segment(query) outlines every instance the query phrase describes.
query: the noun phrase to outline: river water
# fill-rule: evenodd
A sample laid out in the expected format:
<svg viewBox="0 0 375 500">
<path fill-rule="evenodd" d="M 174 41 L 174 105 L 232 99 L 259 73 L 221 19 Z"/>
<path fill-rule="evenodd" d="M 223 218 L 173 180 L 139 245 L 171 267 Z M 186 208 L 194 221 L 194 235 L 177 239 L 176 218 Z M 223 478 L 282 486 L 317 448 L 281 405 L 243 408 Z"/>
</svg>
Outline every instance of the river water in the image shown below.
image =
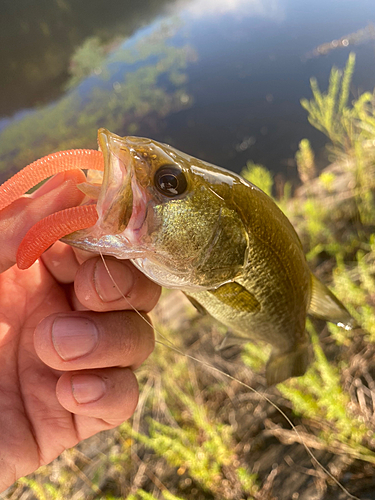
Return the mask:
<svg viewBox="0 0 375 500">
<path fill-rule="evenodd" d="M 36 158 L 60 149 L 96 147 L 96 130 L 105 127 L 118 134 L 147 136 L 172 145 L 188 153 L 237 172 L 250 160 L 263 164 L 273 172 L 291 178 L 296 176 L 294 157 L 299 141 L 307 136 L 315 148 L 319 164 L 323 167 L 328 161 L 323 149 L 325 137 L 310 125 L 300 103 L 302 97 L 311 97 L 309 79 L 316 76 L 321 89 L 327 89 L 329 73 L 332 66 L 344 67 L 350 51 L 354 51 L 357 57 L 351 97 L 375 87 L 374 40 L 375 5 L 373 0 L 225 0 L 158 1 L 76 0 L 34 1 L 20 0 L 4 6 L 0 20 L 2 37 L 0 87 L 0 174 L 2 180 Z"/>
</svg>

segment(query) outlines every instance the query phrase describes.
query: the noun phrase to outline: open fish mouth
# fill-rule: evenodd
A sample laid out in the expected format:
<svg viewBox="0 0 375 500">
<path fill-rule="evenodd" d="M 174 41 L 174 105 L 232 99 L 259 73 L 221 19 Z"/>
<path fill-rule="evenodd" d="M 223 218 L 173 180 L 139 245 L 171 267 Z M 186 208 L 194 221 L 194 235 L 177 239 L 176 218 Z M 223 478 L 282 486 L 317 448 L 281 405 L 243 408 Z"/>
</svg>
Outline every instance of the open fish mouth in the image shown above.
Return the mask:
<svg viewBox="0 0 375 500">
<path fill-rule="evenodd" d="M 97 204 L 97 210 L 99 218 L 97 224 L 103 231 L 108 230 L 115 234 L 121 233 L 126 227 L 130 221 L 133 210 L 131 159 L 129 149 L 123 146 L 119 140 L 119 137 L 102 128 L 98 132 L 98 140 L 99 150 L 102 151 L 104 160 L 104 169 L 103 178 Z"/>
<path fill-rule="evenodd" d="M 81 205 L 57 212 L 41 220 L 29 230 L 20 245 L 17 256 L 17 264 L 22 270 L 30 267 L 47 248 L 60 239 L 74 246 L 98 253 L 98 251 L 121 258 L 139 257 L 142 253 L 140 249 L 140 240 L 147 231 L 146 219 L 149 201 L 146 190 L 140 188 L 136 179 L 131 142 L 139 138 L 122 138 L 102 128 L 98 132 L 99 151 L 93 150 L 71 150 L 54 153 L 30 164 L 0 186 L 0 210 L 5 208 L 27 191 L 52 175 L 69 170 L 87 170 L 86 182 L 81 182 L 83 174 L 77 175 L 77 187 L 86 195 Z"/>
<path fill-rule="evenodd" d="M 62 238 L 66 242 L 73 246 L 96 252 L 100 249 L 106 254 L 115 256 L 119 258 L 136 258 L 143 254 L 144 250 L 140 249 L 142 237 L 147 233 L 147 226 L 146 217 L 150 201 L 145 190 L 140 187 L 136 177 L 133 162 L 131 138 L 122 138 L 101 127 L 98 132 L 98 139 L 99 151 L 103 152 L 104 168 L 101 184 L 97 184 L 100 179 L 95 171 L 94 175 L 89 169 L 87 177 L 88 182 L 78 185 L 79 189 L 87 195 L 86 203 L 94 203 L 92 187 L 99 187 L 96 201 L 97 221 L 93 226 L 77 231 Z"/>
</svg>

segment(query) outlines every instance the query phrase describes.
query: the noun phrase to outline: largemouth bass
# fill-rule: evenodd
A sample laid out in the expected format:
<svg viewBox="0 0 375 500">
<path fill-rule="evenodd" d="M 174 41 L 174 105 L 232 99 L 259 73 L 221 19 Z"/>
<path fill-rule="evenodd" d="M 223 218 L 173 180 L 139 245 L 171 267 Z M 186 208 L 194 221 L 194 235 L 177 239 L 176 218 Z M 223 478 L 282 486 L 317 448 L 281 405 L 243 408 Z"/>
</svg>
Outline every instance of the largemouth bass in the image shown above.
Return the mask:
<svg viewBox="0 0 375 500">
<path fill-rule="evenodd" d="M 88 172 L 88 182 L 79 186 L 87 195 L 87 203 L 96 203 L 98 219 L 95 225 L 67 236 L 64 241 L 79 248 L 125 259 L 130 258 L 139 269 L 152 280 L 165 287 L 182 290 L 194 304 L 211 315 L 229 328 L 234 341 L 263 341 L 272 345 L 272 352 L 266 368 L 267 383 L 271 385 L 305 373 L 310 361 L 310 343 L 305 329 L 306 315 L 310 314 L 350 329 L 355 323 L 344 306 L 309 270 L 298 235 L 287 218 L 272 200 L 263 191 L 237 175 L 152 140 L 136 137 L 120 137 L 102 128 L 98 134 L 99 145 L 104 157 L 104 176 Z"/>
</svg>

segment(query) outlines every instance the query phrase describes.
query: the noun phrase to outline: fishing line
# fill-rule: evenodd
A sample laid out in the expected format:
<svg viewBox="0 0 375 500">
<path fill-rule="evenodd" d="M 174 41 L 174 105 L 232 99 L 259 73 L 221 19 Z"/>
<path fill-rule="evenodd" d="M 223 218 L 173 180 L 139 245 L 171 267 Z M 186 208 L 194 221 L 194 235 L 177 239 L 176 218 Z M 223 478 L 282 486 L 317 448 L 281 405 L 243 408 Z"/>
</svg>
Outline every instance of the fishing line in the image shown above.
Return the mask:
<svg viewBox="0 0 375 500">
<path fill-rule="evenodd" d="M 121 296 L 126 301 L 133 311 L 141 317 L 145 323 L 153 329 L 157 335 L 166 341 L 168 343 L 164 343 L 159 340 L 155 340 L 159 344 L 169 348 L 179 354 L 216 372 L 239 384 L 252 392 L 271 405 L 274 409 L 280 413 L 296 434 L 298 438 L 313 462 L 352 500 L 360 500 L 359 498 L 353 495 L 333 476 L 331 472 L 320 463 L 312 451 L 306 444 L 301 434 L 291 420 L 281 408 L 269 398 L 246 383 L 221 370 L 208 362 L 204 361 L 182 351 L 161 333 L 136 309 L 122 292 L 117 284 L 110 271 L 105 260 L 101 249 L 99 249 L 99 253 L 105 268 L 113 284 Z"/>
</svg>

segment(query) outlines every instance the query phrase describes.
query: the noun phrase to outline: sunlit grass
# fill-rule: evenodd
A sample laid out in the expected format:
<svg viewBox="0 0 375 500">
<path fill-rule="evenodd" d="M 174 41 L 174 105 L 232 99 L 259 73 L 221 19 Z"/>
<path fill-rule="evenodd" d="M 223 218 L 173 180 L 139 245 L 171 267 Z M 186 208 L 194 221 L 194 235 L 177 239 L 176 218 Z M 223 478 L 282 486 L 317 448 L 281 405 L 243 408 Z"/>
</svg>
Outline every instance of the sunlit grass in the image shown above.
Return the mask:
<svg viewBox="0 0 375 500">
<path fill-rule="evenodd" d="M 307 140 L 301 141 L 297 161 L 304 186 L 297 199 L 291 198 L 289 184 L 279 205 L 294 223 L 300 235 L 311 267 L 344 303 L 361 328 L 349 332 L 332 325 L 328 326 L 329 338 L 324 325 L 307 322 L 315 361 L 303 377 L 287 381 L 268 393 L 298 424 L 298 434 L 277 413 L 279 424 L 266 424 L 268 412 L 260 394 L 256 409 L 264 413 L 264 426 L 258 430 L 260 436 L 266 428 L 276 436 L 288 435 L 289 442 L 301 442 L 300 437 L 311 447 L 344 457 L 348 464 L 355 459 L 375 465 L 375 383 L 373 376 L 375 369 L 375 208 L 373 200 L 375 152 L 375 117 L 372 94 L 365 93 L 350 103 L 350 85 L 356 57 L 351 55 L 344 71 L 332 69 L 327 92 L 321 91 L 316 80 L 311 81 L 313 99 L 302 101 L 311 123 L 329 138 L 331 159 L 340 163 L 341 169 L 323 171 L 316 177 L 313 152 Z M 131 422 L 108 434 L 104 444 L 98 437 L 96 456 L 89 447 L 80 452 L 68 451 L 54 464 L 44 467 L 36 474 L 20 480 L 8 495 L 11 499 L 20 498 L 27 491 L 39 500 L 74 498 L 149 500 L 259 498 L 268 487 L 248 465 L 247 449 L 255 445 L 253 436 L 244 442 L 232 424 L 240 425 L 237 406 L 233 402 L 249 394 L 234 382 L 209 370 L 207 363 L 219 362 L 220 356 L 213 350 L 205 352 L 204 339 L 212 343 L 225 332 L 222 326 L 213 327 L 209 317 L 199 318 L 190 305 L 176 298 L 175 292 L 166 292 L 154 319 L 158 343 L 154 353 L 138 372 L 142 390 L 138 411 Z M 268 347 L 248 343 L 232 365 L 223 358 L 219 366 L 227 373 L 238 376 L 237 367 L 242 366 L 246 383 L 252 372 L 262 374 L 270 352 Z M 264 167 L 248 162 L 243 175 L 266 192 L 272 193 L 273 177 Z M 206 365 L 202 367 L 183 356 L 181 352 L 191 352 L 202 359 Z M 264 392 L 264 380 L 258 375 L 257 388 Z M 319 341 L 319 333 L 324 337 L 326 343 Z"/>
</svg>

